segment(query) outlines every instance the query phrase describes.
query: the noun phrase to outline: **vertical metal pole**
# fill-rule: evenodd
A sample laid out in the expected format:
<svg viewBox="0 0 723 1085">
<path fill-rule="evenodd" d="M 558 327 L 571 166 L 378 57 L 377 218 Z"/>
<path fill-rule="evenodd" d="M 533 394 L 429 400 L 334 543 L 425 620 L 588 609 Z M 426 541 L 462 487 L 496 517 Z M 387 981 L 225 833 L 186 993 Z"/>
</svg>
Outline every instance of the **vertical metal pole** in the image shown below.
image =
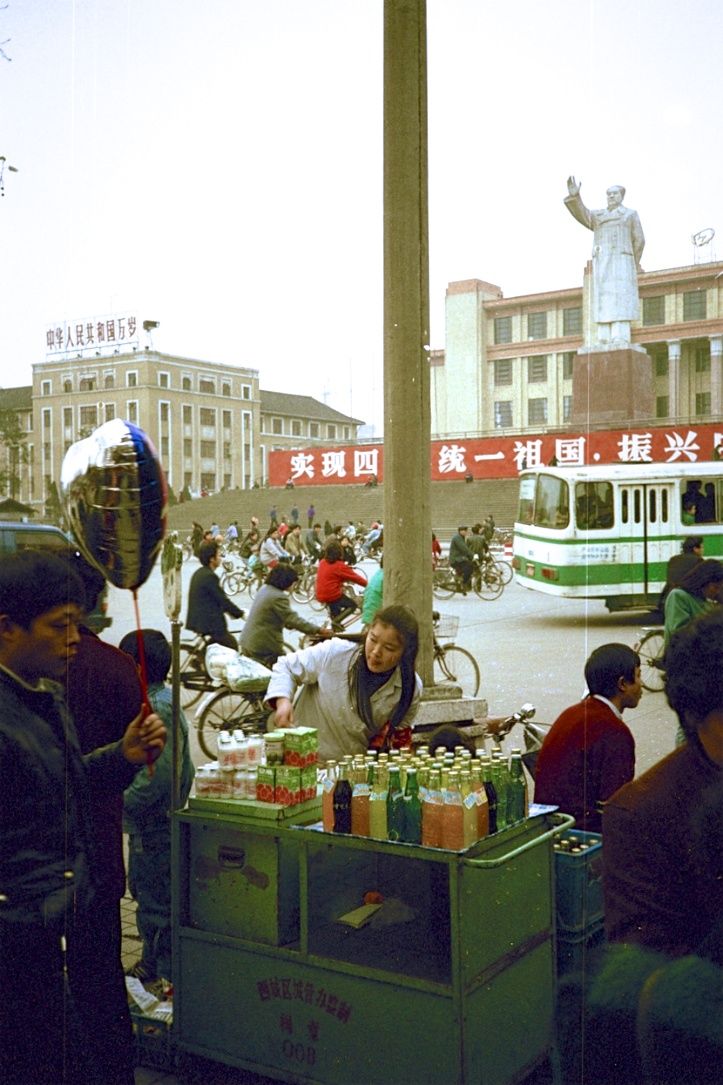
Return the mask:
<svg viewBox="0 0 723 1085">
<path fill-rule="evenodd" d="M 417 666 L 425 685 L 432 685 L 432 596 L 430 480 L 429 307 L 427 161 L 426 10 L 426 0 L 385 0 L 384 9 L 384 556 L 384 602 L 409 604 L 420 621 L 420 652 Z"/>
</svg>

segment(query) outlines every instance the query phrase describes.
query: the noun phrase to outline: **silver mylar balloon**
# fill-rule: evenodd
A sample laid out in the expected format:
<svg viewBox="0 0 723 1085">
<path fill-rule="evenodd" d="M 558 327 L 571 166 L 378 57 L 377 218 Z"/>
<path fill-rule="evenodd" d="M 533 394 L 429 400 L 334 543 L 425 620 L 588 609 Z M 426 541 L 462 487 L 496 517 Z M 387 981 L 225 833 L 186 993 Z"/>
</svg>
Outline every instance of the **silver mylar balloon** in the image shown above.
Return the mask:
<svg viewBox="0 0 723 1085">
<path fill-rule="evenodd" d="M 83 553 L 115 587 L 134 589 L 144 583 L 151 571 L 161 548 L 166 526 L 167 489 L 163 470 L 149 437 L 136 426 L 120 419 L 113 419 L 97 429 L 88 437 L 75 443 L 68 449 L 62 464 L 60 486 L 67 517 L 73 533 Z"/>
</svg>

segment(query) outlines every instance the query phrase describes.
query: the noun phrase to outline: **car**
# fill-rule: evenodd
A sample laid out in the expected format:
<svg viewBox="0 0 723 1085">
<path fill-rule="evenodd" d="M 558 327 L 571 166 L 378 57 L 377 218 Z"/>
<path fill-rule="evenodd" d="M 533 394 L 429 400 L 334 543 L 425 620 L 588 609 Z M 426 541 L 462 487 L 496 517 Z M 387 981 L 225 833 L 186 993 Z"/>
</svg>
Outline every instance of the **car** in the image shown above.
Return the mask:
<svg viewBox="0 0 723 1085">
<path fill-rule="evenodd" d="M 0 556 L 26 549 L 50 548 L 64 553 L 69 549 L 78 550 L 74 540 L 59 527 L 55 525 L 17 521 L 0 521 Z M 94 632 L 98 633 L 112 625 L 112 618 L 107 615 L 108 599 L 108 588 L 105 584 L 95 609 L 86 618 L 87 624 Z"/>
</svg>

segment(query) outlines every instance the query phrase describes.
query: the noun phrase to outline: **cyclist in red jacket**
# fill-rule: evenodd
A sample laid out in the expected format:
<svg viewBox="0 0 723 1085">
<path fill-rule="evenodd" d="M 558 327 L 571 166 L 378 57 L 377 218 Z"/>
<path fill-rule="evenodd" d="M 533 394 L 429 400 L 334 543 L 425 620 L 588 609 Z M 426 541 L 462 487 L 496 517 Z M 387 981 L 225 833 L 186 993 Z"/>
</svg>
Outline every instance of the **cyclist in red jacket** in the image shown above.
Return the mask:
<svg viewBox="0 0 723 1085">
<path fill-rule="evenodd" d="M 344 617 L 358 608 L 354 599 L 343 593 L 344 582 L 354 582 L 366 588 L 367 579 L 344 562 L 342 548 L 338 541 L 330 541 L 326 546 L 318 567 L 316 583 L 316 599 L 326 604 L 332 619 L 332 627 L 339 625 Z"/>
</svg>

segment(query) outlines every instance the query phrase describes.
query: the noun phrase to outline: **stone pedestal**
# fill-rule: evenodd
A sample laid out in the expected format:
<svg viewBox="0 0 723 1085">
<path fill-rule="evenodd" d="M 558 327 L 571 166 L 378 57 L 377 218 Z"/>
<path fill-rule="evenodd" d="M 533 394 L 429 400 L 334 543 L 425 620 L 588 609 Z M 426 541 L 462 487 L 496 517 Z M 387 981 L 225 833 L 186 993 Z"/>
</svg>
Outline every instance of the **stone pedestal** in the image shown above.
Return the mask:
<svg viewBox="0 0 723 1085">
<path fill-rule="evenodd" d="M 655 417 L 655 394 L 653 365 L 649 356 L 639 349 L 624 349 L 584 352 L 576 355 L 573 362 L 573 395 L 571 423 L 577 425 L 600 423 L 618 424 L 638 420 L 648 420 Z"/>
</svg>

